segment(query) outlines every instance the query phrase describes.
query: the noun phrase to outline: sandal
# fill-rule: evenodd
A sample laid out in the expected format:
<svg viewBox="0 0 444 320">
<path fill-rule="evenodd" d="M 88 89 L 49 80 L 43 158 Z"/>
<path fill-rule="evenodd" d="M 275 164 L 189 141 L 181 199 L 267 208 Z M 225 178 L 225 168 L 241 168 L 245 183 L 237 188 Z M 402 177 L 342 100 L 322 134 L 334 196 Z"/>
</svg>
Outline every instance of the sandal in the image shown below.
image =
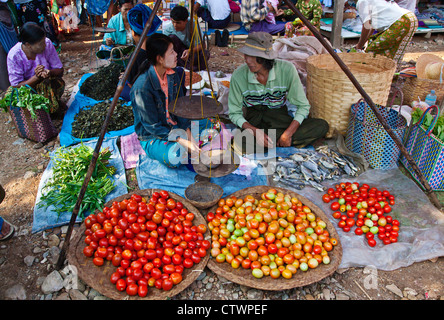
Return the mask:
<svg viewBox="0 0 444 320">
<path fill-rule="evenodd" d="M 11 237 L 15 230 L 14 226 L 7 221 L 3 218 L 0 217 L 0 241 L 3 241 Z"/>
</svg>

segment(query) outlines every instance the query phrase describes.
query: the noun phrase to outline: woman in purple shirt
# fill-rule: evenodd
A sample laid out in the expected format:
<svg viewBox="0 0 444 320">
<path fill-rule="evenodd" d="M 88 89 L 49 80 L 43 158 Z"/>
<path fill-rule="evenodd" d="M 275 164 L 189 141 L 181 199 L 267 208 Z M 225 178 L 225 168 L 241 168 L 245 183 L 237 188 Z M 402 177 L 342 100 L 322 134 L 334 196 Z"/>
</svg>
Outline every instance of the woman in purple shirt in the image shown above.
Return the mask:
<svg viewBox="0 0 444 320">
<path fill-rule="evenodd" d="M 9 79 L 11 86 L 17 87 L 28 85 L 36 89 L 36 91 L 50 99 L 52 103 L 51 109 L 52 112 L 56 111 L 59 105 L 59 101 L 63 93 L 65 84 L 62 78 L 64 71 L 63 66 L 53 44 L 45 35 L 45 31 L 34 22 L 28 22 L 23 25 L 19 35 L 19 41 L 9 52 L 7 58 L 7 64 Z"/>
</svg>

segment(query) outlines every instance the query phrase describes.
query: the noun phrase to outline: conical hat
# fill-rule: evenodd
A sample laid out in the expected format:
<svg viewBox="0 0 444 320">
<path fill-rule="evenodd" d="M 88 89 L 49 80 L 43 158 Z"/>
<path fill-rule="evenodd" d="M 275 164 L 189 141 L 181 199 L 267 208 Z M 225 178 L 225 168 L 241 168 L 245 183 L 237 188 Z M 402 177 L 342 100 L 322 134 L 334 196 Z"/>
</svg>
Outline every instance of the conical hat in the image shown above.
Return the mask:
<svg viewBox="0 0 444 320">
<path fill-rule="evenodd" d="M 443 65 L 444 61 L 444 60 L 437 56 L 433 54 L 425 53 L 427 54 L 422 54 L 418 59 L 416 65 L 416 73 L 418 78 L 427 79 L 428 79 L 427 75 L 426 70 L 427 65 L 438 62 Z"/>
</svg>

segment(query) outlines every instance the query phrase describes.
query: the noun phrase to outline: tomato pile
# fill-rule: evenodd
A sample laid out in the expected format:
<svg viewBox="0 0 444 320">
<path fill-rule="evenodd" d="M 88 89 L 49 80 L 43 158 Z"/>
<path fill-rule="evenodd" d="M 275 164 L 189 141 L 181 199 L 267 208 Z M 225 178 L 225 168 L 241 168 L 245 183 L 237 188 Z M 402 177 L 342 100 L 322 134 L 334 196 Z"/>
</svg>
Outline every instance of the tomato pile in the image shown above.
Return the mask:
<svg viewBox="0 0 444 320">
<path fill-rule="evenodd" d="M 376 236 L 386 245 L 397 242 L 400 228 L 400 222 L 388 214 L 392 211 L 392 207 L 395 203 L 395 197 L 386 190 L 381 191 L 374 187 L 371 187 L 367 184 L 360 185 L 356 182 L 345 182 L 337 185 L 333 188 L 329 188 L 326 194 L 322 195 L 322 200 L 326 203 L 331 203 L 330 207 L 333 212 L 333 217 L 339 220 L 338 225 L 345 232 L 349 232 L 355 225 L 356 227 L 354 231 L 356 235 L 364 235 L 367 242 L 370 247 L 375 247 L 377 243 L 375 237 Z"/>
<path fill-rule="evenodd" d="M 84 255 L 93 258 L 93 263 L 97 266 L 101 266 L 108 260 L 117 268 L 110 278 L 111 283 L 115 284 L 118 291 L 126 291 L 127 295 L 145 297 L 148 293 L 148 288 L 153 287 L 164 290 L 168 290 L 182 281 L 182 275 L 185 268 L 191 268 L 194 264 L 198 264 L 210 248 L 210 241 L 203 238 L 207 228 L 206 224 L 193 225 L 194 213 L 188 211 L 180 201 L 176 201 L 170 197 L 168 191 L 154 192 L 148 200 L 139 195 L 133 193 L 129 199 L 113 202 L 111 207 L 104 207 L 102 211 L 88 216 L 84 222 L 86 227 Z"/>
<path fill-rule="evenodd" d="M 329 252 L 338 244 L 338 240 L 330 236 L 326 223 L 312 212 L 310 208 L 294 197 L 282 193 L 273 188 L 261 194 L 261 199 L 255 199 L 251 194 L 239 199 L 233 196 L 220 200 L 216 211 L 207 213 L 208 227 L 212 234 L 210 255 L 219 263 L 227 262 L 235 269 L 240 268 L 251 269 L 252 275 L 258 279 L 268 275 L 274 279 L 281 277 L 291 279 L 298 269 L 305 271 L 315 268 L 322 264 L 330 264 Z"/>
</svg>

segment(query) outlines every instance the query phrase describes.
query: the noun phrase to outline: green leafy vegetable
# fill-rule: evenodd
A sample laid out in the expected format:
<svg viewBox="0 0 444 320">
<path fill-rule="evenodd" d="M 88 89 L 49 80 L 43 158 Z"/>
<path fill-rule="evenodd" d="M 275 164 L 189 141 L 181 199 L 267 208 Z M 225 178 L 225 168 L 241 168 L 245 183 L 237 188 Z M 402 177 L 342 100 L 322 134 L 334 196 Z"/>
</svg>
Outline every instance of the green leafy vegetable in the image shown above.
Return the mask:
<svg viewBox="0 0 444 320">
<path fill-rule="evenodd" d="M 62 147 L 57 150 L 52 158 L 53 162 L 53 176 L 47 182 L 42 190 L 42 196 L 38 207 L 53 205 L 58 216 L 65 212 L 73 210 L 76 203 L 93 155 L 94 149 L 81 143 L 78 147 L 72 148 L 68 148 Z M 109 165 L 109 161 L 111 153 L 108 147 L 100 152 L 97 161 L 96 166 L 89 182 L 78 213 L 79 217 L 84 218 L 85 213 L 97 209 L 101 210 L 105 202 L 105 198 L 115 187 L 110 177 L 116 172 L 115 167 Z"/>
<path fill-rule="evenodd" d="M 7 112 L 9 106 L 16 107 L 25 108 L 29 110 L 32 119 L 37 119 L 36 111 L 41 109 L 49 113 L 50 100 L 45 97 L 41 95 L 36 93 L 31 87 L 27 86 L 21 86 L 20 88 L 16 88 L 12 87 L 8 88 L 4 96 L 0 101 L 0 108 Z"/>
<path fill-rule="evenodd" d="M 440 116 L 439 116 L 434 127 L 432 134 L 436 136 L 435 137 L 444 142 L 444 114 Z M 412 124 L 414 124 L 418 122 L 421 118 L 424 112 L 424 111 L 419 108 L 414 108 L 411 115 L 412 115 Z M 435 116 L 430 114 L 431 113 L 427 113 L 424 118 L 422 125 L 427 131 L 432 124 L 433 120 Z"/>
</svg>

